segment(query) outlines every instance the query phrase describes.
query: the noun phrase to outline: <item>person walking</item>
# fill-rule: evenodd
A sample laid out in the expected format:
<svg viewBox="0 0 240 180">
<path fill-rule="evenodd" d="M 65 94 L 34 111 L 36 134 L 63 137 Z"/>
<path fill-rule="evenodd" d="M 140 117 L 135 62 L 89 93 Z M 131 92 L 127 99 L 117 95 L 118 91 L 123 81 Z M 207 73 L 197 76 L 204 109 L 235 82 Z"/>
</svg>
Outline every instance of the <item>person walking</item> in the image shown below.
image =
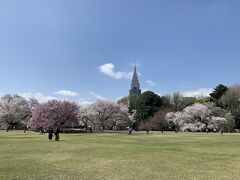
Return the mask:
<svg viewBox="0 0 240 180">
<path fill-rule="evenodd" d="M 48 137 L 49 141 L 51 141 L 52 140 L 54 131 L 53 130 L 50 126 L 49 129 L 48 134 L 49 132 Z"/>
<path fill-rule="evenodd" d="M 60 137 L 59 135 L 60 131 L 59 125 L 58 127 L 57 125 L 55 132 L 54 136 L 55 134 L 55 141 L 59 141 Z"/>
<path fill-rule="evenodd" d="M 146 131 L 147 135 L 150 135 L 149 129 L 147 127 Z"/>
</svg>

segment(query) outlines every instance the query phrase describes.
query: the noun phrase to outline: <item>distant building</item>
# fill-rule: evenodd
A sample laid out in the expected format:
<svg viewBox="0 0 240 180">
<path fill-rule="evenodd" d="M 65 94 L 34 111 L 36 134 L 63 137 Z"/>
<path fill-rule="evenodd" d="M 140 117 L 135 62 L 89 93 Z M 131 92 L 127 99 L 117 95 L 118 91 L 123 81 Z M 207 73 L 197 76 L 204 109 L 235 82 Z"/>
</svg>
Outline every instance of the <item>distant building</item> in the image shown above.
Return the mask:
<svg viewBox="0 0 240 180">
<path fill-rule="evenodd" d="M 130 95 L 141 95 L 141 91 L 139 81 L 137 72 L 136 67 L 135 65 L 134 70 L 131 86 L 130 93 Z"/>
</svg>

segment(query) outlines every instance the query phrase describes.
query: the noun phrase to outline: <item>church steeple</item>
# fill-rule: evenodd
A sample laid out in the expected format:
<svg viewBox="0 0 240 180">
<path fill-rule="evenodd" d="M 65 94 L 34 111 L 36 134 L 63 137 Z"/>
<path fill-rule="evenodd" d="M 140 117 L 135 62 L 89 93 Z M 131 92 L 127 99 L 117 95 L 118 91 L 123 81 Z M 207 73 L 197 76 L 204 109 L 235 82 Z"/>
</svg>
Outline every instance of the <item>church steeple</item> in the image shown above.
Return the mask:
<svg viewBox="0 0 240 180">
<path fill-rule="evenodd" d="M 137 94 L 135 95 L 140 95 L 141 93 L 141 92 L 138 76 L 136 66 L 134 66 L 134 70 L 133 75 L 131 86 L 130 93 L 130 95 Z"/>
</svg>

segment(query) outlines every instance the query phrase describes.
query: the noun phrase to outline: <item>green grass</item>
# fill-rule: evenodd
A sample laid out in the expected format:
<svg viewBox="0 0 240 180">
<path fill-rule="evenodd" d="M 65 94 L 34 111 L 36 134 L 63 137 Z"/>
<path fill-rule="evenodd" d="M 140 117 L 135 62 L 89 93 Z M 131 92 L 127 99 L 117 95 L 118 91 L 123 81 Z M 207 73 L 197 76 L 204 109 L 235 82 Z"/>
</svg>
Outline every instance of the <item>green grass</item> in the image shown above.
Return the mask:
<svg viewBox="0 0 240 180">
<path fill-rule="evenodd" d="M 112 179 L 129 180 L 133 179 L 142 180 L 154 179 L 158 180 L 167 179 L 225 179 L 240 179 L 240 134 L 225 134 L 222 136 L 218 134 L 184 133 L 164 133 L 166 134 L 155 133 L 150 136 L 143 134 L 137 134 L 130 136 L 123 134 L 99 134 L 79 135 L 61 134 L 61 141 L 57 142 L 48 142 L 47 135 L 41 136 L 36 133 L 30 132 L 25 134 L 20 131 L 14 131 L 8 132 L 0 131 L 0 179 L 25 179 L 84 179 L 88 180 L 101 179 Z"/>
</svg>

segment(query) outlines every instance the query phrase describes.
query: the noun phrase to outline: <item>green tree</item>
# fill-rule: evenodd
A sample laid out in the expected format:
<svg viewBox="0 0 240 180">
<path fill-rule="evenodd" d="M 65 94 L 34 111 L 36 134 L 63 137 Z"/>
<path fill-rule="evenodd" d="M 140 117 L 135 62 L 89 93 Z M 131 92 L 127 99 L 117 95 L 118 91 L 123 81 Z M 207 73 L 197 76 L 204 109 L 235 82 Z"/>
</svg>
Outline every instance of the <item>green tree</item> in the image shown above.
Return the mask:
<svg viewBox="0 0 240 180">
<path fill-rule="evenodd" d="M 227 86 L 220 84 L 219 84 L 210 95 L 214 102 L 218 101 L 222 96 L 223 95 L 227 92 L 228 88 Z"/>
<path fill-rule="evenodd" d="M 136 110 L 140 99 L 140 95 L 130 95 L 129 98 L 129 111 L 132 112 L 134 110 Z"/>
<path fill-rule="evenodd" d="M 125 96 L 127 97 L 124 97 L 118 100 L 117 102 L 119 105 L 122 104 L 128 106 L 129 104 L 129 96 Z"/>
<path fill-rule="evenodd" d="M 176 92 L 171 95 L 162 96 L 162 106 L 168 108 L 172 109 L 172 111 L 178 112 L 176 111 L 181 111 L 186 107 L 195 103 L 196 101 L 197 103 L 197 98 L 193 97 L 184 97 L 181 93 L 177 92 Z"/>
<path fill-rule="evenodd" d="M 227 110 L 217 106 L 216 105 L 215 103 L 206 103 L 206 105 L 210 110 L 212 115 L 216 117 L 219 117 L 224 118 L 228 121 L 227 122 L 225 129 L 228 131 L 233 131 L 236 126 L 236 124 L 235 119 L 232 113 Z"/>
<path fill-rule="evenodd" d="M 129 108 L 129 112 L 133 112 L 131 111 L 136 110 L 138 102 L 140 98 L 140 95 L 131 95 L 124 97 L 117 101 L 118 104 L 122 104 L 128 106 Z"/>
<path fill-rule="evenodd" d="M 137 122 L 139 122 L 143 120 L 145 120 L 150 117 L 154 115 L 154 113 L 158 111 L 159 107 L 161 107 L 162 103 L 162 101 L 161 97 L 153 92 L 149 91 L 145 92 L 141 95 L 140 96 L 138 101 L 136 105 L 136 110 L 137 110 L 135 118 Z"/>
<path fill-rule="evenodd" d="M 226 93 L 222 95 L 218 102 L 219 105 L 233 114 L 235 118 L 236 126 L 238 128 L 240 128 L 240 85 L 234 85 L 236 86 L 231 86 L 226 92 Z"/>
</svg>

